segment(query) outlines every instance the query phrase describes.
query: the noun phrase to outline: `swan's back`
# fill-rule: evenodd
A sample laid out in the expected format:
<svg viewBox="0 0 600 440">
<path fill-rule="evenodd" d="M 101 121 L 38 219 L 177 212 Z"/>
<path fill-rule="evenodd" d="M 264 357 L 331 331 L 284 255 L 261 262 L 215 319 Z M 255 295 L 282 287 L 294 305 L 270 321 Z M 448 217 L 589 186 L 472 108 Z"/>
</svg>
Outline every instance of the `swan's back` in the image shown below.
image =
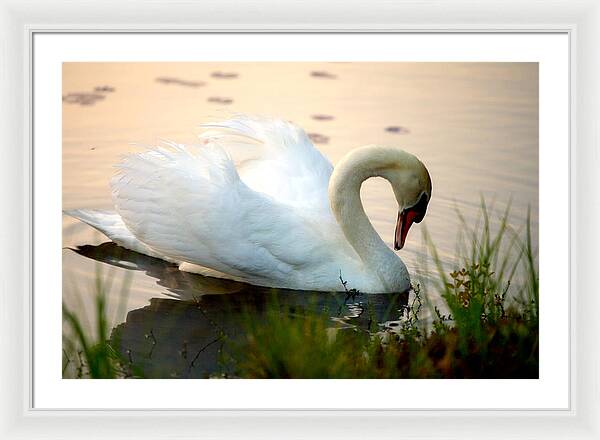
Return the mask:
<svg viewBox="0 0 600 440">
<path fill-rule="evenodd" d="M 333 166 L 313 144 L 303 129 L 288 121 L 239 115 L 232 119 L 217 123 L 201 125 L 205 131 L 199 136 L 202 142 L 211 145 L 216 145 L 226 150 L 236 163 L 240 178 L 253 190 L 269 195 L 282 203 L 305 206 L 309 209 L 328 209 L 327 189 Z"/>
</svg>

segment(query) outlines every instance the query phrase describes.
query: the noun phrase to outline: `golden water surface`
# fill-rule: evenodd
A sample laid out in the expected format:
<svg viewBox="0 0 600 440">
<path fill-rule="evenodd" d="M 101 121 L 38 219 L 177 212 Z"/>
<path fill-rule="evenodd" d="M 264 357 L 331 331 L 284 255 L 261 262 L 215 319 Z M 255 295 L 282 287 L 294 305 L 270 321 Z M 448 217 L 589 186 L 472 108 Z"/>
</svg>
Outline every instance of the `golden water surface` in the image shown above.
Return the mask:
<svg viewBox="0 0 600 440">
<path fill-rule="evenodd" d="M 290 120 L 304 128 L 334 165 L 351 149 L 368 144 L 396 145 L 418 156 L 428 167 L 433 183 L 433 192 L 425 222 L 413 226 L 404 249 L 399 253 L 413 274 L 417 272 L 423 248 L 421 234 L 425 223 L 444 261 L 452 269 L 460 223 L 455 208 L 461 210 L 468 224 L 476 223 L 482 196 L 500 210 L 512 199 L 511 220 L 516 228 L 523 225 L 530 207 L 535 237 L 537 233 L 538 191 L 538 63 L 287 63 L 64 63 L 63 72 L 63 209 L 83 208 L 112 209 L 109 180 L 120 157 L 166 138 L 181 143 L 195 143 L 199 123 L 227 117 L 229 111 L 268 115 Z M 107 239 L 84 224 L 65 216 L 63 223 L 63 251 L 64 301 L 75 309 L 89 306 L 97 263 L 67 248 L 104 243 Z M 371 179 L 363 185 L 362 196 L 368 215 L 385 242 L 391 246 L 398 208 L 388 183 L 380 179 Z M 116 286 L 127 272 L 134 276 L 125 312 L 146 307 L 152 298 L 162 298 L 186 286 L 171 285 L 150 272 L 103 264 L 105 272 L 112 267 Z M 119 301 L 116 292 L 108 300 L 112 310 Z M 115 318 L 117 323 L 125 320 L 125 314 Z"/>
</svg>

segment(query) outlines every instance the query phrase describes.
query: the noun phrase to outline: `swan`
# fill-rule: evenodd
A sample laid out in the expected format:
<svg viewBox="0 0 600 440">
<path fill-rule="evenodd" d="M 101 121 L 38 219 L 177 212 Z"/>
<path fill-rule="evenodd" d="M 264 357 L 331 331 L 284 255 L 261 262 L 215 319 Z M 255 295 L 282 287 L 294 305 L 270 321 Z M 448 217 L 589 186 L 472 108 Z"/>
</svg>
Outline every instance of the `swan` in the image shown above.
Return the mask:
<svg viewBox="0 0 600 440">
<path fill-rule="evenodd" d="M 406 265 L 381 239 L 367 217 L 360 198 L 361 184 L 368 178 L 380 176 L 391 184 L 398 206 L 398 214 L 394 238 L 394 250 L 402 249 L 411 224 L 421 222 L 425 215 L 432 188 L 430 176 L 424 164 L 413 155 L 397 148 L 371 145 L 353 149 L 334 167 L 311 142 L 304 130 L 288 121 L 236 114 L 225 121 L 201 125 L 200 145 L 187 146 L 166 141 L 141 153 L 127 154 L 117 166 L 118 170 L 110 182 L 115 212 L 81 209 L 64 212 L 97 229 L 117 244 L 128 249 L 178 264 L 180 270 L 240 281 L 259 286 L 319 291 L 340 291 L 342 275 L 348 286 L 365 293 L 405 292 L 410 288 L 410 277 Z M 246 157 L 235 162 L 233 157 L 240 153 Z"/>
</svg>

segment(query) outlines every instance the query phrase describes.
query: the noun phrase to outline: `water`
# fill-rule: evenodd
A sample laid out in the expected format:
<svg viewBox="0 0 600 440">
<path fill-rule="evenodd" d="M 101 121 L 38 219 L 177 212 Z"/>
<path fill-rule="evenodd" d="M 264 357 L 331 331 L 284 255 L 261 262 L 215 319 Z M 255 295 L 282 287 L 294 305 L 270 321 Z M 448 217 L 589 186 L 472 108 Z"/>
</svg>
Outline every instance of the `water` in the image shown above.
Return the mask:
<svg viewBox="0 0 600 440">
<path fill-rule="evenodd" d="M 538 200 L 538 71 L 536 63 L 67 63 L 63 65 L 63 208 L 112 209 L 108 182 L 121 155 L 166 138 L 182 143 L 195 143 L 198 123 L 226 116 L 228 111 L 264 114 L 289 119 L 302 126 L 334 165 L 352 148 L 368 144 L 397 145 L 416 155 L 428 166 L 433 182 L 433 195 L 424 224 L 414 225 L 400 255 L 416 278 L 424 282 L 433 275 L 421 265 L 424 253 L 420 230 L 425 223 L 448 269 L 456 264 L 456 242 L 460 224 L 454 208 L 459 208 L 468 224 L 477 222 L 481 195 L 500 211 L 512 199 L 511 222 L 517 228 L 524 224 L 529 206 L 533 221 L 533 234 L 537 236 Z M 63 222 L 63 301 L 73 309 L 93 314 L 93 286 L 99 260 L 105 273 L 111 269 L 117 287 L 127 275 L 133 278 L 126 306 L 121 310 L 118 288 L 109 295 L 109 310 L 113 323 L 132 351 L 127 354 L 145 360 L 145 367 L 153 377 L 202 377 L 216 370 L 219 341 L 204 349 L 190 368 L 192 357 L 224 329 L 238 335 L 240 311 L 247 306 L 259 307 L 272 292 L 229 281 L 220 281 L 180 272 L 170 264 L 125 252 L 111 245 L 98 246 L 108 240 L 84 224 L 65 216 Z M 371 221 L 386 243 L 391 247 L 398 209 L 389 184 L 381 179 L 371 179 L 363 185 L 362 198 Z M 320 305 L 328 308 L 336 325 L 365 325 L 364 297 L 347 299 L 343 294 L 320 294 Z M 370 301 L 380 324 L 392 326 L 409 298 L 373 296 Z M 305 301 L 306 294 L 290 291 L 276 291 L 281 303 L 296 305 Z M 88 245 L 77 253 L 70 249 Z M 157 344 L 148 336 L 151 329 Z"/>
</svg>

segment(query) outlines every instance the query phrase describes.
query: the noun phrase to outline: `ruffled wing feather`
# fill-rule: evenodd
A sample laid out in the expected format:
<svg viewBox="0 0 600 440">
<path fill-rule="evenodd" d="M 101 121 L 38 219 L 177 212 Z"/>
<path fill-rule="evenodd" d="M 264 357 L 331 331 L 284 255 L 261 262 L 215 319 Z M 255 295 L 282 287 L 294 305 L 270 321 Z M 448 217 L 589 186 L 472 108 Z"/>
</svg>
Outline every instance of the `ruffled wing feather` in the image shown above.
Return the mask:
<svg viewBox="0 0 600 440">
<path fill-rule="evenodd" d="M 238 161 L 238 169 L 241 179 L 252 189 L 269 195 L 282 203 L 299 206 L 312 211 L 329 212 L 328 193 L 328 183 L 333 169 L 332 165 L 312 143 L 302 128 L 284 120 L 238 115 L 231 119 L 217 123 L 205 124 L 201 126 L 205 131 L 199 137 L 204 143 L 219 145 Z"/>
<path fill-rule="evenodd" d="M 287 286 L 295 270 L 306 265 L 308 256 L 317 252 L 325 256 L 330 252 L 325 246 L 324 236 L 339 234 L 329 210 L 319 212 L 304 212 L 296 206 L 303 204 L 299 196 L 294 199 L 279 199 L 268 193 L 255 191 L 241 179 L 231 158 L 216 142 L 211 141 L 200 147 L 187 147 L 175 144 L 167 144 L 142 153 L 128 155 L 118 167 L 119 171 L 111 183 L 113 199 L 118 213 L 129 231 L 153 252 L 173 260 L 201 265 L 255 284 L 273 284 L 273 280 L 281 280 Z M 308 185 L 316 193 L 319 185 Z M 280 185 L 280 181 L 273 181 L 272 186 Z M 290 163 L 280 166 L 283 171 Z M 300 184 L 298 173 L 294 178 Z"/>
</svg>

